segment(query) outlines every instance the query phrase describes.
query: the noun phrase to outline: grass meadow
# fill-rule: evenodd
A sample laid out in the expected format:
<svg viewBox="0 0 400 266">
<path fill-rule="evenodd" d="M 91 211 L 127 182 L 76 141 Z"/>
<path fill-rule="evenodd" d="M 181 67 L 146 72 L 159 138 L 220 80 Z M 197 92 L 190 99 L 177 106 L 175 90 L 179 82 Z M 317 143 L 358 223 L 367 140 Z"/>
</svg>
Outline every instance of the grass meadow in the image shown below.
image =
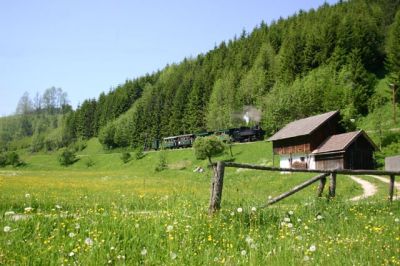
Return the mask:
<svg viewBox="0 0 400 266">
<path fill-rule="evenodd" d="M 131 159 L 126 165 L 120 160 L 120 153 L 104 153 L 94 139 L 80 155 L 79 161 L 69 167 L 60 167 L 54 154 L 22 155 L 27 164 L 22 168 L 4 168 L 0 172 L 0 264 L 13 265 L 283 265 L 400 265 L 400 201 L 387 202 L 387 185 L 371 178 L 364 178 L 378 186 L 378 193 L 373 197 L 357 202 L 348 202 L 349 198 L 362 194 L 362 188 L 346 176 L 338 176 L 336 198 L 329 201 L 326 197 L 316 198 L 316 184 L 268 208 L 260 208 L 270 196 L 276 196 L 310 177 L 305 174 L 284 174 L 238 169 L 226 169 L 221 211 L 212 217 L 208 216 L 208 207 L 211 172 L 204 161 L 196 161 L 191 149 L 165 152 L 169 168 L 161 172 L 154 171 L 160 152 L 149 152 L 140 160 Z M 235 145 L 233 149 L 235 161 L 269 165 L 273 165 L 270 143 L 260 142 L 251 144 Z M 193 169 L 198 166 L 204 167 L 205 173 L 194 173 Z M 219 159 L 229 159 L 228 154 Z"/>
</svg>

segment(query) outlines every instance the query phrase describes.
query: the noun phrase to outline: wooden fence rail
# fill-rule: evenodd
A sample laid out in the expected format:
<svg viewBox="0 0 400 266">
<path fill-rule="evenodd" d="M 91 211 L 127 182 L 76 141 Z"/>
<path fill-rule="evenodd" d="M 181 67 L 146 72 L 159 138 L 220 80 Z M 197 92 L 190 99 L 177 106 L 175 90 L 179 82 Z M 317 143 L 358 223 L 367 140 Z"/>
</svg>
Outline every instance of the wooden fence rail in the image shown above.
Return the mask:
<svg viewBox="0 0 400 266">
<path fill-rule="evenodd" d="M 229 162 L 220 161 L 213 167 L 215 169 L 211 184 L 211 190 L 209 212 L 212 213 L 220 209 L 221 205 L 222 195 L 225 167 L 244 168 L 249 169 L 269 171 L 290 172 L 319 173 L 320 175 L 314 177 L 275 198 L 268 201 L 267 205 L 273 204 L 301 190 L 315 182 L 320 181 L 318 192 L 318 196 L 321 196 L 326 182 L 326 177 L 330 175 L 329 197 L 335 197 L 336 191 L 336 178 L 337 174 L 364 175 L 386 175 L 390 177 L 389 188 L 389 200 L 392 201 L 394 192 L 395 176 L 400 175 L 400 171 L 391 171 L 369 170 L 352 170 L 348 169 L 326 170 L 304 169 L 284 168 L 270 167 L 258 165 Z"/>
</svg>

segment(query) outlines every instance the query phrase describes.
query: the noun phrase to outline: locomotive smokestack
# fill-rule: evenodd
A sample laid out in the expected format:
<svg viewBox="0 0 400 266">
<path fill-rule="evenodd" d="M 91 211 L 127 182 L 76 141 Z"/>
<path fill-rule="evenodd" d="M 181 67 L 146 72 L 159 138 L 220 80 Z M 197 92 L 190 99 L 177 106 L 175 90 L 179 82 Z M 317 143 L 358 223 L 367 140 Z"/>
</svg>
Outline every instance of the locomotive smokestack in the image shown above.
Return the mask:
<svg viewBox="0 0 400 266">
<path fill-rule="evenodd" d="M 246 122 L 246 125 L 248 125 L 250 121 L 250 117 L 248 113 L 249 112 L 246 112 L 243 117 L 243 118 Z"/>
<path fill-rule="evenodd" d="M 260 122 L 261 118 L 261 111 L 255 107 L 253 106 L 244 106 L 243 111 L 244 113 L 243 118 L 246 122 L 248 125 L 250 121 L 252 121 L 258 123 Z"/>
</svg>

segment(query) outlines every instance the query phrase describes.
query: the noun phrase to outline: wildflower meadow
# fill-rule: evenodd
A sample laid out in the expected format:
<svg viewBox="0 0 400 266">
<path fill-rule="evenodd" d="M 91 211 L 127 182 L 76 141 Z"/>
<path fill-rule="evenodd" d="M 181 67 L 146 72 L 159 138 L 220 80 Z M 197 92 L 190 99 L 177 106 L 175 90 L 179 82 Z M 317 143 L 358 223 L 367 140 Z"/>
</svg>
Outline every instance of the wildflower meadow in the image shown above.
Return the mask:
<svg viewBox="0 0 400 266">
<path fill-rule="evenodd" d="M 302 174 L 285 175 L 230 169 L 226 172 L 221 211 L 212 216 L 208 215 L 208 205 L 211 171 L 203 162 L 192 159 L 192 149 L 167 152 L 168 168 L 160 173 L 149 168 L 157 159 L 157 152 L 149 153 L 140 161 L 134 161 L 127 165 L 118 162 L 118 154 L 106 154 L 92 155 L 96 165 L 86 169 L 83 161 L 68 169 L 51 164 L 52 156 L 26 157 L 27 165 L 24 169 L 7 169 L 0 171 L 0 264 L 9 265 L 340 265 L 400 265 L 400 201 L 387 202 L 387 185 L 376 180 L 371 181 L 378 187 L 378 193 L 371 197 L 356 202 L 348 200 L 361 193 L 362 189 L 347 176 L 338 176 L 337 197 L 331 200 L 324 196 L 316 198 L 316 186 L 312 186 L 277 204 L 266 208 L 261 207 L 268 198 L 288 189 L 310 177 Z M 257 152 L 262 144 L 250 144 L 234 147 L 239 159 L 262 163 L 256 159 L 261 157 Z M 195 173 L 191 170 L 201 164 L 207 170 L 203 173 Z M 35 165 L 49 161 L 48 169 L 38 170 Z"/>
</svg>

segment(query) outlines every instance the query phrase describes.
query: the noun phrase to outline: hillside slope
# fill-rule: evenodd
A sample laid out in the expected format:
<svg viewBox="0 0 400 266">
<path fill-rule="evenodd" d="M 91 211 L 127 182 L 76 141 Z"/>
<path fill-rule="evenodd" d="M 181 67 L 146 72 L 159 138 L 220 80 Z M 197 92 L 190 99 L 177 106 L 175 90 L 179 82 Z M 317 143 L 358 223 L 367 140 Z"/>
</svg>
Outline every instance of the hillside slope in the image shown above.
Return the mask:
<svg viewBox="0 0 400 266">
<path fill-rule="evenodd" d="M 220 129 L 245 125 L 243 118 L 244 111 L 249 105 L 262 113 L 260 117 L 254 117 L 250 124 L 258 123 L 271 135 L 289 121 L 332 110 L 341 110 L 344 125 L 349 129 L 371 122 L 361 122 L 364 116 L 368 121 L 381 112 L 387 114 L 391 98 L 389 83 L 396 83 L 397 68 L 396 57 L 400 42 L 396 42 L 400 37 L 400 0 L 354 0 L 340 2 L 332 6 L 325 4 L 316 10 L 301 11 L 286 19 L 282 18 L 267 25 L 263 22 L 250 33 L 243 32 L 232 40 L 220 44 L 206 54 L 201 54 L 194 58 L 185 58 L 181 63 L 168 66 L 161 71 L 133 80 L 128 80 L 107 94 L 102 94 L 96 99 L 87 100 L 76 110 L 65 115 L 59 130 L 52 134 L 61 140 L 63 145 L 97 136 L 104 147 L 109 148 L 139 147 L 166 136 Z M 396 129 L 397 125 L 388 123 L 387 127 Z M 9 149 L 10 145 L 4 145 L 5 149 Z"/>
</svg>

